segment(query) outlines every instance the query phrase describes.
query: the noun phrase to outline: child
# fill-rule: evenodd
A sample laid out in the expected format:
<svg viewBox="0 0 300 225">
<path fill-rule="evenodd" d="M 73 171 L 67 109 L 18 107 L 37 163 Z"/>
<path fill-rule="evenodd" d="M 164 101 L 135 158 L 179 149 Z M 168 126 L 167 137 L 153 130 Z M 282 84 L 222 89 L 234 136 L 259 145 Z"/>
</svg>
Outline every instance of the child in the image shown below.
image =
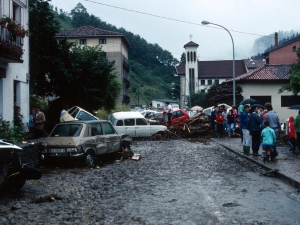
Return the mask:
<svg viewBox="0 0 300 225">
<path fill-rule="evenodd" d="M 263 130 L 261 134 L 262 150 L 263 158 L 264 156 L 263 160 L 264 162 L 269 161 L 270 155 L 271 155 L 271 151 L 273 147 L 276 143 L 276 136 L 274 130 L 269 127 L 269 121 L 265 121 L 264 124 L 265 128 Z"/>
<path fill-rule="evenodd" d="M 292 115 L 289 119 L 288 124 L 289 141 L 289 143 L 291 146 L 290 151 L 294 151 L 292 152 L 295 153 L 296 146 L 295 133 L 295 128 L 293 124 L 294 122 L 294 118 Z"/>
<path fill-rule="evenodd" d="M 220 137 L 218 136 L 223 136 L 223 130 L 224 130 L 223 126 L 224 116 L 223 117 L 222 112 L 220 109 L 217 114 L 215 122 L 217 123 L 217 136 Z"/>
</svg>

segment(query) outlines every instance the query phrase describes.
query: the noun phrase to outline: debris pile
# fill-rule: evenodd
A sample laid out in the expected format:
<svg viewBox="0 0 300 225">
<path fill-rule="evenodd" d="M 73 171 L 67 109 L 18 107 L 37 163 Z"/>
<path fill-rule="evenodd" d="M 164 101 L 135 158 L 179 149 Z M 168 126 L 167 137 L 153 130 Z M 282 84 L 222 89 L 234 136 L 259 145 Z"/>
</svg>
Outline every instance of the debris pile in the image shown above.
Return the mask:
<svg viewBox="0 0 300 225">
<path fill-rule="evenodd" d="M 222 102 L 225 102 L 230 105 L 233 105 L 233 85 L 225 84 L 221 84 L 219 85 L 215 85 L 210 88 L 207 93 L 205 98 L 205 102 L 209 102 L 212 105 L 218 104 Z M 236 85 L 236 89 L 235 93 L 236 97 L 236 102 L 241 102 L 243 99 L 242 93 L 243 91 L 241 87 L 241 86 Z"/>
<path fill-rule="evenodd" d="M 210 115 L 207 115 L 203 113 L 198 113 L 191 117 L 186 123 L 182 123 L 174 125 L 170 127 L 169 127 L 168 131 L 172 136 L 172 134 L 178 137 L 185 138 L 204 136 L 210 135 L 211 134 Z"/>
</svg>

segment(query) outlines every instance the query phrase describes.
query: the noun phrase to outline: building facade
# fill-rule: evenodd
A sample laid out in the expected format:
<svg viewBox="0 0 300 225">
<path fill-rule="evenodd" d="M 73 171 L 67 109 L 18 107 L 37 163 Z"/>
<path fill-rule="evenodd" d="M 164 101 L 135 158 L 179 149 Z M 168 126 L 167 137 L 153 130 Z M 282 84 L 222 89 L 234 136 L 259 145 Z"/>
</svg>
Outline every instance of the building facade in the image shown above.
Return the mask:
<svg viewBox="0 0 300 225">
<path fill-rule="evenodd" d="M 21 113 L 24 117 L 23 123 L 26 124 L 30 114 L 29 103 L 29 39 L 23 32 L 28 29 L 28 21 L 29 17 L 28 8 L 29 0 L 0 0 L 0 18 L 1 23 L 0 32 L 1 37 L 0 54 L 0 113 L 3 119 L 11 121 L 13 120 L 14 112 L 14 105 L 21 106 Z M 21 28 L 19 29 L 14 25 L 21 24 Z M 22 30 L 22 25 L 24 30 Z"/>
<path fill-rule="evenodd" d="M 97 28 L 90 26 L 84 26 L 78 28 L 69 30 L 65 30 L 55 35 L 58 40 L 60 39 L 67 38 L 71 42 L 76 42 L 81 45 L 94 46 L 100 45 L 102 49 L 106 54 L 106 58 L 110 61 L 115 61 L 114 67 L 118 74 L 118 80 L 122 84 L 122 89 L 119 95 L 117 102 L 128 105 L 130 101 L 130 97 L 128 95 L 128 90 L 130 86 L 130 82 L 128 78 L 129 69 L 128 58 L 128 50 L 131 46 L 125 36 L 121 33 L 109 31 Z"/>
</svg>

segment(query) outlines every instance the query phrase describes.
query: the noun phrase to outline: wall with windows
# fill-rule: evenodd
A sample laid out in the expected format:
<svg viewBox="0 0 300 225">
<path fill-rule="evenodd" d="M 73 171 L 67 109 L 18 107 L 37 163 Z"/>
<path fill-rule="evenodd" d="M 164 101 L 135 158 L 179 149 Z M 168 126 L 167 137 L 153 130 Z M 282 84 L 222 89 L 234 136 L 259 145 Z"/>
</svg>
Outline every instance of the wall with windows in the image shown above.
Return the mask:
<svg viewBox="0 0 300 225">
<path fill-rule="evenodd" d="M 206 93 L 207 91 L 210 87 L 211 86 L 215 84 L 220 84 L 224 81 L 226 81 L 226 79 L 217 78 L 211 79 L 213 78 L 206 78 L 202 79 L 199 79 L 198 82 L 198 91 L 202 91 L 202 93 L 204 89 Z"/>
<path fill-rule="evenodd" d="M 27 123 L 29 116 L 30 111 L 29 106 L 29 38 L 25 37 L 22 41 L 24 53 L 21 58 L 24 62 L 7 62 L 4 58 L 0 58 L 0 70 L 4 73 L 0 77 L 0 112 L 3 116 L 3 119 L 11 121 L 13 120 L 14 110 L 14 103 L 21 107 L 21 114 L 24 116 L 23 123 Z M 5 15 L 13 18 L 17 21 L 15 22 L 19 22 L 25 27 L 23 28 L 28 29 L 28 0 L 0 0 L 0 15 L 1 17 Z"/>
<path fill-rule="evenodd" d="M 278 115 L 281 121 L 281 122 L 285 122 L 290 116 L 297 116 L 297 110 L 292 110 L 288 109 L 289 105 L 283 101 L 286 101 L 286 96 L 291 96 L 293 92 L 283 91 L 285 92 L 279 94 L 278 91 L 282 86 L 287 84 L 287 81 L 285 81 L 281 83 L 265 82 L 259 83 L 239 83 L 237 84 L 241 86 L 243 90 L 242 96 L 243 94 L 244 99 L 252 98 L 263 101 L 266 101 L 270 99 L 270 101 L 274 109 Z M 267 102 L 260 102 L 261 104 L 265 104 Z"/>
</svg>

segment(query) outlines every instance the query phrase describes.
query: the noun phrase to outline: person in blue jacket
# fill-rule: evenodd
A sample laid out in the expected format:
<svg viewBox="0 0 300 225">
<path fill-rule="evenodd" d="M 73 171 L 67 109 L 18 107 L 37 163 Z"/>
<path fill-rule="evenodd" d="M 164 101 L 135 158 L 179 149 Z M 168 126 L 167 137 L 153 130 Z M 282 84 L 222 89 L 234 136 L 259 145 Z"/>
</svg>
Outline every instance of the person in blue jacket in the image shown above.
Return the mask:
<svg viewBox="0 0 300 225">
<path fill-rule="evenodd" d="M 258 107 L 254 106 L 251 107 L 251 113 L 252 111 L 249 121 L 249 127 L 250 133 L 252 137 L 252 146 L 253 156 L 259 156 L 258 151 L 259 151 L 260 143 L 261 125 L 263 119 L 259 117 L 258 112 Z"/>
<path fill-rule="evenodd" d="M 249 106 L 247 105 L 244 106 L 244 111 L 241 116 L 240 120 L 241 130 L 242 128 L 243 140 L 243 152 L 246 154 L 250 154 L 250 139 L 249 122 L 250 117 L 249 114 Z"/>
<path fill-rule="evenodd" d="M 265 127 L 262 132 L 261 135 L 262 148 L 263 160 L 265 162 L 270 160 L 271 150 L 272 152 L 273 147 L 276 143 L 276 137 L 275 132 L 271 127 L 270 129 L 270 125 L 269 121 L 265 121 L 264 124 Z"/>
</svg>

